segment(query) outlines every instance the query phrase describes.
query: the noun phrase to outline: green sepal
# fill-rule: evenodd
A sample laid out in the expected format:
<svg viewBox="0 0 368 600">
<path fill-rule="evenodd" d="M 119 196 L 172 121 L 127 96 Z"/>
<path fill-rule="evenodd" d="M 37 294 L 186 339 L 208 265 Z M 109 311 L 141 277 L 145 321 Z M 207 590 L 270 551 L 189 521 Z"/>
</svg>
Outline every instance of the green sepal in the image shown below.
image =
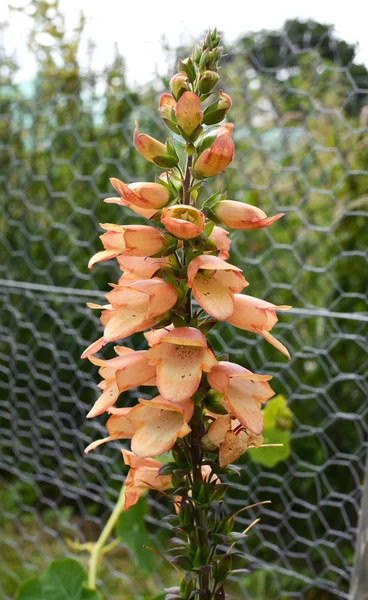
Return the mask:
<svg viewBox="0 0 368 600">
<path fill-rule="evenodd" d="M 230 517 L 225 517 L 220 523 L 217 529 L 216 533 L 225 534 L 223 535 L 228 535 L 231 533 L 234 526 L 234 519 L 231 515 Z"/>
<path fill-rule="evenodd" d="M 174 313 L 172 318 L 172 322 L 175 328 L 182 327 L 187 327 L 187 323 L 184 318 L 176 313 Z"/>
<path fill-rule="evenodd" d="M 199 67 L 202 67 L 209 61 L 210 57 L 210 52 L 207 47 L 207 49 L 202 53 L 202 55 L 199 61 Z"/>
<path fill-rule="evenodd" d="M 175 157 L 179 162 L 179 157 L 177 153 L 176 149 L 172 142 L 168 139 L 166 142 L 166 147 L 168 151 L 169 155 Z"/>
<path fill-rule="evenodd" d="M 229 109 L 227 108 L 217 108 L 218 103 L 216 102 L 209 105 L 205 110 L 203 114 L 203 123 L 208 126 L 217 124 L 221 122 L 225 117 Z"/>
<path fill-rule="evenodd" d="M 170 119 L 162 118 L 163 121 L 168 128 L 173 132 L 177 134 L 179 134 L 179 131 L 177 123 Z"/>
<path fill-rule="evenodd" d="M 229 554 L 225 554 L 216 562 L 213 571 L 213 576 L 217 584 L 222 583 L 225 581 L 232 567 L 232 556 Z"/>
<path fill-rule="evenodd" d="M 178 157 L 176 157 L 169 155 L 165 155 L 163 156 L 157 156 L 152 159 L 154 163 L 158 166 L 162 168 L 171 168 L 175 167 L 178 163 L 179 161 Z"/>
<path fill-rule="evenodd" d="M 193 566 L 191 562 L 187 556 L 178 556 L 171 559 L 171 562 L 177 565 L 177 566 L 185 571 L 191 571 L 193 570 Z"/>
<path fill-rule="evenodd" d="M 216 206 L 220 201 L 225 199 L 226 197 L 226 193 L 218 192 L 217 192 L 211 196 L 204 201 L 202 205 L 202 210 L 210 210 Z M 211 213 L 212 215 L 212 210 Z"/>
<path fill-rule="evenodd" d="M 177 466 L 175 462 L 168 462 L 170 463 L 163 464 L 159 469 L 158 474 L 159 476 L 166 475 L 171 475 L 177 468 Z"/>
<path fill-rule="evenodd" d="M 198 567 L 206 563 L 208 559 L 210 552 L 210 547 L 207 545 L 200 545 L 197 550 L 196 554 L 192 562 L 194 567 Z"/>
<path fill-rule="evenodd" d="M 203 400 L 204 407 L 211 412 L 215 414 L 224 415 L 228 414 L 228 412 L 223 405 L 221 401 L 222 395 L 214 390 L 210 390 Z"/>
<path fill-rule="evenodd" d="M 187 74 L 188 78 L 191 83 L 195 81 L 197 75 L 193 59 L 190 55 L 189 57 L 184 60 L 179 60 L 179 71 L 183 71 Z"/>
<path fill-rule="evenodd" d="M 206 224 L 203 231 L 204 235 L 208 238 L 212 233 L 215 226 L 215 225 L 216 224 L 211 221 L 210 221 L 206 223 Z"/>
</svg>

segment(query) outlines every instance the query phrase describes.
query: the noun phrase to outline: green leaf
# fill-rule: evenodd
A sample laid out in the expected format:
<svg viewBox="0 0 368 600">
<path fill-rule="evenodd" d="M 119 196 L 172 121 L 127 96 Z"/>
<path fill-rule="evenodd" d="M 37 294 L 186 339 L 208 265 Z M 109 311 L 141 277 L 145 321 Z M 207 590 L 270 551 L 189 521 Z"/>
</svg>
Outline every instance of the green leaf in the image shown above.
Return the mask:
<svg viewBox="0 0 368 600">
<path fill-rule="evenodd" d="M 27 582 L 20 587 L 16 600 L 102 600 L 97 591 L 88 589 L 85 585 L 87 579 L 87 575 L 78 561 L 71 559 L 60 559 L 52 562 L 46 572 L 39 577 Z"/>
<path fill-rule="evenodd" d="M 265 408 L 262 412 L 264 421 L 264 429 L 267 430 L 277 428 L 290 430 L 292 427 L 292 414 L 291 410 L 287 407 L 287 403 L 285 398 L 281 395 L 277 395 L 277 396 L 267 402 Z"/>
<path fill-rule="evenodd" d="M 257 463 L 269 468 L 272 468 L 289 457 L 291 449 L 290 442 L 291 436 L 290 431 L 278 429 L 264 430 L 263 435 L 265 440 L 264 444 L 271 443 L 278 443 L 284 445 L 281 447 L 262 447 L 257 449 L 251 448 L 248 451 L 253 462 Z"/>
<path fill-rule="evenodd" d="M 253 461 L 266 467 L 271 468 L 289 457 L 291 450 L 290 439 L 291 441 L 292 416 L 292 412 L 287 406 L 286 400 L 282 395 L 278 395 L 267 403 L 265 409 L 262 411 L 264 419 L 264 428 L 263 435 L 265 444 L 283 444 L 283 447 L 273 447 L 267 448 L 249 449 L 250 456 Z"/>
<path fill-rule="evenodd" d="M 23 584 L 19 589 L 15 600 L 46 600 L 43 589 L 41 578 L 37 578 L 29 581 Z"/>
<path fill-rule="evenodd" d="M 146 513 L 147 505 L 143 497 L 127 511 L 121 513 L 117 525 L 117 535 L 128 547 L 132 552 L 135 559 L 136 565 L 140 572 L 145 572 L 152 573 L 155 567 L 153 555 L 143 547 L 149 542 L 149 537 L 144 518 Z"/>
</svg>

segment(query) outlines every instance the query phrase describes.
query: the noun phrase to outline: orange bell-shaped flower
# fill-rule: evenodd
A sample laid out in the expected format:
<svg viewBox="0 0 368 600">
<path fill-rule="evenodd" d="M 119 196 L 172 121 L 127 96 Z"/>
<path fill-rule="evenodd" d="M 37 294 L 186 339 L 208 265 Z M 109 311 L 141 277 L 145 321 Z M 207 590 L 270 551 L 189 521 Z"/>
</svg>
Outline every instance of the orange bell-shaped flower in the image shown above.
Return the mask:
<svg viewBox="0 0 368 600">
<path fill-rule="evenodd" d="M 159 470 L 163 464 L 152 458 L 146 458 L 138 457 L 132 452 L 126 450 L 122 450 L 124 461 L 130 468 L 126 479 L 124 485 L 126 489 L 125 500 L 123 510 L 126 511 L 133 505 L 137 503 L 141 495 L 150 489 L 158 491 L 168 489 L 172 486 L 170 475 L 159 475 Z"/>
<path fill-rule="evenodd" d="M 107 231 L 100 238 L 104 246 L 105 250 L 97 253 L 91 257 L 88 266 L 92 270 L 93 264 L 114 258 L 122 254 L 139 257 L 151 256 L 164 251 L 173 240 L 166 236 L 160 231 L 153 227 L 142 225 L 132 225 L 122 226 L 108 223 L 99 225 Z"/>
<path fill-rule="evenodd" d="M 194 166 L 195 171 L 204 178 L 213 176 L 224 170 L 230 163 L 233 159 L 234 153 L 234 143 L 232 139 L 232 134 L 233 124 L 226 124 L 219 128 L 216 133 L 217 136 L 212 145 L 200 154 Z"/>
<path fill-rule="evenodd" d="M 268 218 L 266 214 L 260 209 L 254 206 L 245 203 L 229 200 L 222 200 L 210 210 L 212 211 L 222 224 L 232 229 L 245 230 L 264 228 L 269 226 L 284 215 L 284 213 L 280 213 Z"/>
<path fill-rule="evenodd" d="M 223 321 L 229 318 L 232 314 L 234 310 L 234 294 L 241 291 L 248 283 L 241 274 L 241 269 L 224 261 L 216 256 L 206 255 L 200 255 L 192 260 L 189 264 L 188 269 L 188 287 L 192 289 L 195 298 L 200 306 L 209 314 L 219 321 Z"/>
<path fill-rule="evenodd" d="M 243 427 L 257 435 L 261 434 L 263 429 L 263 418 L 261 412 L 261 405 L 275 394 L 267 382 L 273 377 L 266 375 L 258 375 L 234 363 L 223 361 L 215 366 L 207 376 L 208 381 L 212 388 L 224 396 L 225 406 L 239 421 Z"/>
<path fill-rule="evenodd" d="M 205 218 L 203 213 L 194 207 L 187 205 L 175 205 L 164 208 L 161 217 L 161 221 L 169 233 L 180 239 L 184 239 L 186 240 L 195 238 L 203 231 L 205 223 Z"/>
<path fill-rule="evenodd" d="M 128 203 L 144 209 L 159 209 L 166 205 L 171 198 L 169 190 L 164 186 L 158 183 L 150 182 L 137 182 L 128 185 L 116 178 L 111 178 L 110 180 L 112 185 L 122 198 Z"/>
<path fill-rule="evenodd" d="M 289 359 L 290 355 L 286 347 L 270 333 L 271 329 L 278 322 L 275 310 L 289 310 L 291 306 L 277 306 L 263 300 L 250 296 L 239 294 L 234 294 L 234 313 L 226 320 L 231 324 L 240 329 L 260 334 L 271 344 L 281 352 Z"/>
<path fill-rule="evenodd" d="M 192 397 L 197 390 L 201 380 L 202 372 L 209 372 L 217 363 L 215 356 L 208 348 L 205 336 L 197 329 L 190 327 L 180 327 L 172 330 L 156 344 L 145 353 L 151 365 L 156 365 L 157 386 L 162 397 L 172 402 L 181 402 Z"/>
</svg>

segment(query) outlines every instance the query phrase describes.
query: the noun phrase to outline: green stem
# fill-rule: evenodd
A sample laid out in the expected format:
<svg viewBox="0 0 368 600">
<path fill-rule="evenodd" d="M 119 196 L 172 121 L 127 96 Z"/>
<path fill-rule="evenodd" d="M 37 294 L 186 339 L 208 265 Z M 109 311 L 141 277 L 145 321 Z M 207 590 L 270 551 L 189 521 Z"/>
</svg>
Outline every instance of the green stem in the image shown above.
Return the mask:
<svg viewBox="0 0 368 600">
<path fill-rule="evenodd" d="M 91 590 L 96 590 L 97 572 L 101 558 L 106 552 L 106 548 L 109 547 L 105 545 L 113 530 L 116 524 L 125 502 L 125 486 L 123 486 L 116 504 L 108 520 L 97 541 L 94 545 L 90 556 L 88 572 L 88 585 Z M 110 548 L 111 550 L 111 543 Z"/>
</svg>

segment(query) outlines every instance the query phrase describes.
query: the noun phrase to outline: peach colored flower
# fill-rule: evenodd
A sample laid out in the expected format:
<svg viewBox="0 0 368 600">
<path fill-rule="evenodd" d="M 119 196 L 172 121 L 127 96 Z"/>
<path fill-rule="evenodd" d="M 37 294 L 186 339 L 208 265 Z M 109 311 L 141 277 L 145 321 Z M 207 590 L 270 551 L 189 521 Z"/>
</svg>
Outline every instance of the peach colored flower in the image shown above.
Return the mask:
<svg viewBox="0 0 368 600">
<path fill-rule="evenodd" d="M 136 120 L 135 125 L 134 135 L 133 142 L 134 140 L 134 145 L 138 152 L 148 161 L 153 162 L 155 158 L 169 156 L 166 146 L 162 143 L 154 138 L 144 133 L 138 134 L 138 123 Z"/>
<path fill-rule="evenodd" d="M 108 223 L 99 225 L 107 231 L 100 238 L 105 249 L 92 256 L 88 264 L 88 268 L 92 269 L 93 265 L 100 262 L 114 258 L 121 254 L 125 254 L 140 257 L 151 256 L 163 251 L 169 242 L 169 239 L 161 232 L 157 229 L 153 227 L 142 225 L 133 225 L 121 226 Z"/>
<path fill-rule="evenodd" d="M 166 257 L 159 258 L 141 257 L 136 257 L 123 255 L 119 255 L 117 258 L 119 265 L 123 272 L 122 276 L 119 280 L 119 285 L 129 280 L 133 281 L 134 280 L 151 279 L 158 270 L 171 267 L 170 258 Z"/>
<path fill-rule="evenodd" d="M 207 376 L 210 386 L 216 391 L 224 396 L 224 405 L 239 421 L 243 427 L 257 435 L 261 434 L 263 429 L 263 418 L 261 412 L 261 405 L 275 394 L 267 382 L 272 376 L 254 374 L 249 370 L 234 363 L 224 361 L 217 364 L 210 372 Z"/>
<path fill-rule="evenodd" d="M 173 110 L 176 106 L 176 102 L 172 95 L 167 93 L 161 93 L 159 101 L 159 110 L 161 117 L 165 120 L 172 120 L 173 114 Z"/>
<path fill-rule="evenodd" d="M 159 278 L 154 278 L 147 280 L 126 282 L 122 285 L 118 285 L 105 296 L 111 304 L 102 312 L 101 322 L 105 328 L 104 335 L 105 341 L 115 341 L 151 327 L 158 321 L 160 317 L 174 306 L 177 300 L 177 291 L 173 286 Z"/>
<path fill-rule="evenodd" d="M 203 177 L 212 177 L 225 169 L 233 159 L 234 153 L 234 144 L 232 138 L 232 132 L 233 124 L 226 124 L 219 128 L 216 133 L 217 136 L 212 145 L 200 154 L 194 166 L 196 172 Z"/>
<path fill-rule="evenodd" d="M 192 397 L 198 388 L 201 380 L 202 372 L 209 372 L 217 363 L 215 356 L 208 348 L 205 336 L 197 329 L 190 327 L 180 327 L 172 330 L 156 344 L 145 353 L 151 365 L 156 365 L 157 381 L 157 386 L 162 397 L 172 402 L 181 402 Z"/>
<path fill-rule="evenodd" d="M 155 377 L 156 373 L 155 368 L 150 365 L 147 359 L 144 355 L 144 351 L 139 351 L 135 352 L 128 348 L 124 348 L 116 347 L 116 352 L 118 356 L 112 359 L 105 360 L 92 356 L 88 357 L 91 362 L 100 367 L 99 373 L 104 380 L 98 385 L 104 391 L 86 417 L 91 418 L 106 412 L 116 401 L 120 395 L 125 391 L 141 385 L 145 385 L 152 386 L 156 385 Z"/>
<path fill-rule="evenodd" d="M 106 424 L 109 436 L 94 442 L 87 447 L 85 451 L 87 453 L 101 444 L 118 439 L 132 439 L 131 448 L 135 455 L 145 457 L 151 457 L 161 454 L 170 450 L 178 438 L 186 436 L 191 430 L 188 423 L 192 416 L 194 408 L 193 402 L 189 399 L 184 402 L 174 404 L 158 396 L 150 400 L 139 399 L 139 404 L 133 407 L 127 408 L 109 409 L 112 414 Z"/>
<path fill-rule="evenodd" d="M 260 447 L 264 440 L 263 435 L 256 435 L 252 433 L 247 433 L 242 425 L 237 419 L 233 419 L 230 415 L 218 416 L 210 426 L 206 435 L 202 439 L 202 443 L 208 444 L 213 448 L 219 448 L 219 461 L 220 467 L 226 466 L 234 461 L 247 451 L 248 447 Z"/>
<path fill-rule="evenodd" d="M 158 475 L 162 463 L 152 458 L 144 458 L 135 456 L 132 452 L 122 449 L 122 453 L 125 464 L 131 466 L 124 484 L 126 488 L 125 502 L 123 510 L 127 510 L 138 501 L 140 496 L 145 493 L 146 490 L 151 489 L 158 491 L 168 489 L 172 486 L 170 475 Z"/>
<path fill-rule="evenodd" d="M 144 209 L 137 206 L 133 204 L 128 202 L 121 197 L 118 198 L 116 197 L 105 198 L 104 202 L 108 203 L 112 203 L 120 205 L 130 209 L 135 213 L 147 219 L 150 219 L 158 212 L 157 209 Z"/>
<path fill-rule="evenodd" d="M 229 257 L 229 253 L 231 241 L 228 237 L 229 233 L 224 229 L 218 226 L 214 226 L 213 230 L 211 234 L 208 239 L 214 242 L 218 251 L 219 251 L 218 257 L 226 261 Z"/>
<path fill-rule="evenodd" d="M 192 289 L 195 298 L 200 306 L 209 314 L 218 320 L 222 321 L 228 319 L 232 314 L 234 310 L 234 293 L 240 292 L 248 283 L 240 273 L 241 269 L 224 261 L 216 256 L 206 255 L 200 255 L 193 259 L 189 264 L 187 273 L 188 275 L 188 287 Z"/>
<path fill-rule="evenodd" d="M 271 344 L 281 352 L 289 359 L 290 355 L 286 347 L 279 341 L 271 335 L 270 331 L 277 322 L 276 310 L 288 310 L 292 307 L 286 305 L 278 306 L 257 298 L 240 294 L 234 294 L 234 311 L 230 318 L 226 319 L 229 323 L 240 329 L 260 334 Z"/>
<path fill-rule="evenodd" d="M 199 210 L 191 206 L 185 205 L 174 205 L 163 209 L 161 221 L 169 233 L 180 239 L 192 239 L 198 236 L 204 228 L 205 218 L 203 213 Z"/>
<path fill-rule="evenodd" d="M 149 182 L 137 182 L 128 185 L 116 178 L 111 178 L 110 181 L 114 188 L 123 199 L 128 203 L 143 209 L 159 209 L 166 205 L 171 198 L 170 192 L 165 186 L 159 183 Z"/>
<path fill-rule="evenodd" d="M 178 125 L 189 137 L 198 129 L 202 122 L 202 115 L 201 104 L 199 98 L 195 93 L 187 91 L 183 93 L 178 102 L 176 108 L 176 117 Z"/>
<path fill-rule="evenodd" d="M 155 329 L 148 331 L 143 334 L 147 341 L 150 347 L 151 347 L 157 344 L 163 340 L 174 328 L 172 324 L 168 326 L 163 328 Z"/>
<path fill-rule="evenodd" d="M 171 79 L 169 83 L 172 94 L 174 99 L 178 100 L 183 92 L 185 92 L 188 88 L 188 78 L 187 74 L 183 71 L 182 71 L 175 74 Z"/>
<path fill-rule="evenodd" d="M 280 213 L 268 218 L 262 210 L 254 206 L 241 202 L 229 200 L 222 200 L 211 209 L 215 216 L 220 220 L 223 225 L 233 229 L 247 230 L 264 228 L 269 226 L 282 217 L 285 213 Z"/>
</svg>

